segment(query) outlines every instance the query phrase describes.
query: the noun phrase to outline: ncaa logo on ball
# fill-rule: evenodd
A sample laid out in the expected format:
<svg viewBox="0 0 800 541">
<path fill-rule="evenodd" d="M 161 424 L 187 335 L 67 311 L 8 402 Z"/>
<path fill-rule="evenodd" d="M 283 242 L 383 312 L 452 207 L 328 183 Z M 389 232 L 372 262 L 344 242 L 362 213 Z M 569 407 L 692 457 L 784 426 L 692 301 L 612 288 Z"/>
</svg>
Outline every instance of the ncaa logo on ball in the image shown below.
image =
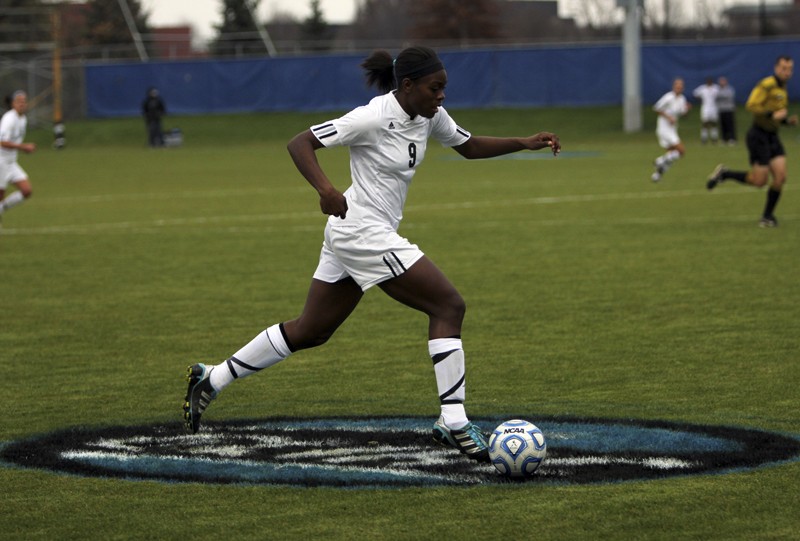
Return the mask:
<svg viewBox="0 0 800 541">
<path fill-rule="evenodd" d="M 494 430 L 489 441 L 489 453 L 491 462 L 500 473 L 511 478 L 523 478 L 532 475 L 539 467 L 546 455 L 546 441 L 541 430 L 532 423 L 522 420 L 511 420 L 503 423 Z"/>
</svg>

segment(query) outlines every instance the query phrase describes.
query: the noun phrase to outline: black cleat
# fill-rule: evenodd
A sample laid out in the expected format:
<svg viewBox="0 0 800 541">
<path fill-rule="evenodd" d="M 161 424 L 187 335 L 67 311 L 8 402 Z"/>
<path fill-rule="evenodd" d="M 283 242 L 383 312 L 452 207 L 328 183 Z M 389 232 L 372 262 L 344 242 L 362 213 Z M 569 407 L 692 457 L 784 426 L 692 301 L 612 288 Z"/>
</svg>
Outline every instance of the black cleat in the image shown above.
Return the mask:
<svg viewBox="0 0 800 541">
<path fill-rule="evenodd" d="M 778 227 L 778 221 L 775 216 L 765 216 L 760 219 L 759 223 L 759 227 L 764 228 L 771 228 Z"/>
<path fill-rule="evenodd" d="M 184 413 L 184 418 L 187 429 L 193 433 L 197 433 L 200 427 L 200 420 L 201 416 L 211 401 L 217 396 L 217 392 L 212 388 L 209 377 L 210 373 L 204 364 L 196 364 L 188 367 L 186 379 L 189 383 L 183 407 Z"/>
</svg>

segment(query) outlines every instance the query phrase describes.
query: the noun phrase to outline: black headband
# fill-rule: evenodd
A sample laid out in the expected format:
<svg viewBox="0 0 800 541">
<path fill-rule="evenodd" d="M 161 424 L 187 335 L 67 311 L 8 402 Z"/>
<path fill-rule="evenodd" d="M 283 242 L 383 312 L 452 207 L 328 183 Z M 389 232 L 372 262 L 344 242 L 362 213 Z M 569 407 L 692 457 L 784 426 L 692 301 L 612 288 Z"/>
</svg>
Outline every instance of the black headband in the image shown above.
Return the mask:
<svg viewBox="0 0 800 541">
<path fill-rule="evenodd" d="M 412 67 L 405 72 L 398 70 L 395 63 L 395 73 L 398 83 L 406 78 L 414 80 L 439 71 L 443 70 L 444 67 L 438 56 L 433 56 Z"/>
</svg>

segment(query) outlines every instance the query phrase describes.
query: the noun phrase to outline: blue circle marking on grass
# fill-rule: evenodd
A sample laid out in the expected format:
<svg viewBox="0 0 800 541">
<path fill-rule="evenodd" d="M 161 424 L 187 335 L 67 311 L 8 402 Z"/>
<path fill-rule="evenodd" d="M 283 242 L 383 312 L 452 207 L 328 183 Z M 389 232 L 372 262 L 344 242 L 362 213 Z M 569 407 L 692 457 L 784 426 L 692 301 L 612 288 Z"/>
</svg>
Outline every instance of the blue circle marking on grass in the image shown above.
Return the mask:
<svg viewBox="0 0 800 541">
<path fill-rule="evenodd" d="M 12 465 L 44 469 L 80 475 L 177 482 L 238 483 L 310 487 L 373 488 L 429 486 L 505 484 L 513 482 L 499 475 L 491 464 L 470 461 L 455 450 L 435 445 L 430 438 L 431 419 L 416 417 L 300 419 L 277 418 L 205 423 L 199 434 L 188 434 L 177 424 L 130 427 L 71 428 L 0 446 L 0 460 Z M 509 418 L 531 419 L 544 433 L 548 444 L 547 456 L 536 474 L 525 482 L 536 484 L 581 484 L 656 479 L 685 475 L 719 473 L 748 469 L 800 459 L 800 439 L 780 434 L 750 429 L 652 421 L 587 419 L 512 415 L 473 419 L 487 432 Z"/>
</svg>

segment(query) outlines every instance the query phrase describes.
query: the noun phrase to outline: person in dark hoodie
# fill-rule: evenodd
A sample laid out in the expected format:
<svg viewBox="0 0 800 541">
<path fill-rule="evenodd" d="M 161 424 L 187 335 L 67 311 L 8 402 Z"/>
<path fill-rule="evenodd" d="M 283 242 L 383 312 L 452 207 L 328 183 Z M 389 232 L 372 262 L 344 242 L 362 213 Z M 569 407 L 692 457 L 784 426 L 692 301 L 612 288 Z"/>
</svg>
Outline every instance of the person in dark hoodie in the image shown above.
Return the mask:
<svg viewBox="0 0 800 541">
<path fill-rule="evenodd" d="M 148 142 L 151 147 L 160 147 L 164 146 L 164 140 L 162 126 L 162 118 L 166 113 L 166 108 L 164 103 L 157 88 L 151 87 L 148 91 L 145 99 L 142 104 L 142 113 L 146 122 L 148 137 Z"/>
</svg>

